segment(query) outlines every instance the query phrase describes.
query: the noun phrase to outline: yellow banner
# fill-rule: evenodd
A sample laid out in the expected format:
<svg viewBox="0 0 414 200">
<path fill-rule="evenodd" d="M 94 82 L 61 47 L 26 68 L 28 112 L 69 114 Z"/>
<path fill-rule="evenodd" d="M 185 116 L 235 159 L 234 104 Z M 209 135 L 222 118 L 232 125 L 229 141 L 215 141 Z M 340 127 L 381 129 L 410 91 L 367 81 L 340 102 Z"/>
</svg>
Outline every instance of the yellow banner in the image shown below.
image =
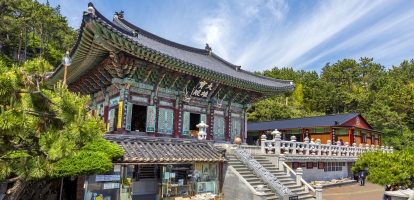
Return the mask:
<svg viewBox="0 0 414 200">
<path fill-rule="evenodd" d="M 122 127 L 122 123 L 123 117 L 122 118 L 123 114 L 122 116 L 123 106 L 123 101 L 120 101 L 119 104 L 118 111 L 118 115 L 117 128 L 121 128 Z"/>
</svg>

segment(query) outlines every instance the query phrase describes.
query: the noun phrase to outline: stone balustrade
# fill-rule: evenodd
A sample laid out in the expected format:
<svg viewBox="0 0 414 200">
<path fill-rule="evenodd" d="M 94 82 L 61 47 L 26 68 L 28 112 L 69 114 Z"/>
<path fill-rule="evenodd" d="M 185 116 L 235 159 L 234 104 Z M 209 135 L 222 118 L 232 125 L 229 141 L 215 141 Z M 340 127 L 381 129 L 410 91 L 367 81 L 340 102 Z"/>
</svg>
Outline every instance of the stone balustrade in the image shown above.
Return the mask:
<svg viewBox="0 0 414 200">
<path fill-rule="evenodd" d="M 393 153 L 393 147 L 374 145 L 364 144 L 366 145 L 353 143 L 351 147 L 346 141 L 342 147 L 339 143 L 333 145 L 329 139 L 326 144 L 321 144 L 320 138 L 315 141 L 317 142 L 309 141 L 309 138 L 305 138 L 305 142 L 297 142 L 295 136 L 292 136 L 290 141 L 282 141 L 280 134 L 278 131 L 273 132 L 274 138 L 273 140 L 267 140 L 266 136 L 262 134 L 261 147 L 261 154 L 268 154 L 285 155 L 286 158 L 291 157 L 308 157 L 306 158 L 315 157 L 323 157 L 328 159 L 337 158 L 350 158 L 346 160 L 356 160 L 357 157 L 366 152 L 375 151 L 380 151 L 388 153 Z"/>
</svg>

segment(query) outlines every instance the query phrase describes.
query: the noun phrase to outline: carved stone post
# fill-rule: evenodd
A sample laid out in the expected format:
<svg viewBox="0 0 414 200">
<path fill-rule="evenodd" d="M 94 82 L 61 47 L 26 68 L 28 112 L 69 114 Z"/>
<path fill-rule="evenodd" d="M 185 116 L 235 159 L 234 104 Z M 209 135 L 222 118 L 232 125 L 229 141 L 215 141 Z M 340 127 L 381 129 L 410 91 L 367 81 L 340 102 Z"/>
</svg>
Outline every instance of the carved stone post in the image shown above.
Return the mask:
<svg viewBox="0 0 414 200">
<path fill-rule="evenodd" d="M 327 140 L 327 143 L 328 147 L 327 145 L 328 156 L 332 156 L 331 147 L 331 140 Z"/>
<path fill-rule="evenodd" d="M 296 144 L 297 146 L 296 141 L 296 136 L 291 136 L 291 142 L 293 142 L 292 147 L 292 155 L 296 155 Z"/>
<path fill-rule="evenodd" d="M 280 155 L 281 147 L 281 135 L 279 131 L 275 136 L 274 141 L 275 139 L 275 144 L 274 149 L 275 147 L 275 153 L 276 155 Z"/>
<path fill-rule="evenodd" d="M 306 144 L 304 146 L 304 152 L 305 150 L 304 154 L 306 155 L 309 155 L 309 148 L 310 150 L 309 146 L 310 148 L 309 143 L 309 139 L 307 136 L 304 140 L 304 141 Z"/>
<path fill-rule="evenodd" d="M 264 186 L 262 185 L 258 185 L 256 189 L 256 192 L 254 196 L 254 200 L 266 200 L 266 193 L 264 191 Z"/>
<path fill-rule="evenodd" d="M 261 137 L 261 154 L 264 155 L 266 154 L 265 146 L 265 142 L 267 138 L 266 135 L 263 134 Z"/>
<path fill-rule="evenodd" d="M 322 200 L 322 185 L 321 184 L 318 184 L 315 186 L 316 200 Z"/>
<path fill-rule="evenodd" d="M 321 145 L 321 140 L 320 139 L 316 139 L 316 144 L 315 148 L 317 148 L 316 151 L 317 151 L 317 155 L 322 155 L 322 154 L 321 150 L 322 152 Z"/>
<path fill-rule="evenodd" d="M 279 164 L 278 162 L 279 167 L 278 165 L 279 170 L 284 171 L 284 168 L 283 163 L 285 162 L 285 158 L 284 154 L 280 154 L 282 155 L 279 155 Z"/>
<path fill-rule="evenodd" d="M 301 168 L 297 168 L 296 171 L 296 184 L 297 186 L 301 186 L 302 185 L 301 181 L 303 173 L 303 169 Z"/>
</svg>

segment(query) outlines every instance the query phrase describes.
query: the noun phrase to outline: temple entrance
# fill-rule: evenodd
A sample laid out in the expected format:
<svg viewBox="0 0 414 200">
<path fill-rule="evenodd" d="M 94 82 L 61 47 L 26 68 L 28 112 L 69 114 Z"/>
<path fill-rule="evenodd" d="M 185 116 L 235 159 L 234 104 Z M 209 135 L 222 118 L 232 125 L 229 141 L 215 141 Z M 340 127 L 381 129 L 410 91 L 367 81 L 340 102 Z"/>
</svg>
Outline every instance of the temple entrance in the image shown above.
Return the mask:
<svg viewBox="0 0 414 200">
<path fill-rule="evenodd" d="M 190 135 L 193 136 L 198 136 L 198 131 L 199 129 L 195 126 L 200 123 L 200 114 L 198 114 L 190 113 Z"/>
<path fill-rule="evenodd" d="M 131 130 L 131 131 L 135 131 L 146 132 L 146 113 L 147 107 L 145 106 L 133 105 L 132 115 Z"/>
</svg>

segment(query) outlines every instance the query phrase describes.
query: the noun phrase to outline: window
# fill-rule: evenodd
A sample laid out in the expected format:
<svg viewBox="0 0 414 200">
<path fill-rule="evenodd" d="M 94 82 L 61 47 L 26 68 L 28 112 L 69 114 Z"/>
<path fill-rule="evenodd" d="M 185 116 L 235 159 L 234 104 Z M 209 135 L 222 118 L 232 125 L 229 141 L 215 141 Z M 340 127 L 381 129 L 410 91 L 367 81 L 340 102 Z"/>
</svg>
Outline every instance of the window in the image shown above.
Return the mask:
<svg viewBox="0 0 414 200">
<path fill-rule="evenodd" d="M 366 143 L 366 135 L 364 134 L 360 137 L 362 137 L 361 140 L 362 138 L 362 143 Z"/>
</svg>

